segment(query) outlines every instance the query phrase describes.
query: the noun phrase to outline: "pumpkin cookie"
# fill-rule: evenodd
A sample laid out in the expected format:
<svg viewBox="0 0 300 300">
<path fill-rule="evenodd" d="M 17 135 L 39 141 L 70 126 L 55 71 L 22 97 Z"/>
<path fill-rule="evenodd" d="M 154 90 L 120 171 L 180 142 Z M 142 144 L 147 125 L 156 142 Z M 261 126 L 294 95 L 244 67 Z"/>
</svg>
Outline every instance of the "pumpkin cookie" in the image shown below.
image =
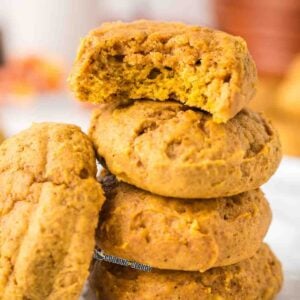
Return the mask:
<svg viewBox="0 0 300 300">
<path fill-rule="evenodd" d="M 99 28 L 93 31 L 82 41 L 73 70 L 69 79 L 71 88 L 80 100 L 96 103 L 107 102 L 123 102 L 128 99 L 137 99 L 146 98 L 163 101 L 170 99 L 179 101 L 189 106 L 196 107 L 212 113 L 215 122 L 225 122 L 239 112 L 254 95 L 257 76 L 255 66 L 243 39 L 218 31 L 202 27 L 187 25 L 180 23 L 149 21 L 141 20 L 130 23 L 117 22 L 104 24 Z"/>
<path fill-rule="evenodd" d="M 271 212 L 267 201 L 260 190 L 255 190 L 227 198 L 188 200 L 161 197 L 136 188 L 125 183 L 118 183 L 113 181 L 114 175 L 108 175 L 101 179 L 107 198 L 100 215 L 100 221 L 97 234 L 97 245 L 107 253 L 117 256 L 149 265 L 156 268 L 192 271 L 205 271 L 213 267 L 233 264 L 250 257 L 258 250 L 271 221 Z"/>
<path fill-rule="evenodd" d="M 269 179 L 276 169 L 281 159 L 280 143 L 277 134 L 271 125 L 259 114 L 246 110 L 241 111 L 237 116 L 224 124 L 216 124 L 208 113 L 198 110 L 192 109 L 184 105 L 173 102 L 137 101 L 125 106 L 115 107 L 111 105 L 103 105 L 94 113 L 90 129 L 90 136 L 93 141 L 99 156 L 103 158 L 109 170 L 121 180 L 153 193 L 169 197 L 186 198 L 209 198 L 229 196 L 257 188 Z"/>
<path fill-rule="evenodd" d="M 274 298 L 281 288 L 283 277 L 280 263 L 268 247 L 264 244 L 254 257 L 243 261 L 237 264 L 225 267 L 213 268 L 203 273 L 197 272 L 171 271 L 153 269 L 150 273 L 138 271 L 132 269 L 110 264 L 96 262 L 90 279 L 91 284 L 96 291 L 98 299 L 113 300 L 134 300 L 138 299 L 149 300 L 155 299 L 166 300 L 184 299 L 195 300 L 228 299 L 232 300 L 251 299 L 255 299 L 270 300 Z"/>
<path fill-rule="evenodd" d="M 84 283 L 88 275 L 88 270 L 95 243 L 94 234 L 98 219 L 98 213 L 104 200 L 101 187 L 95 178 L 96 169 L 94 151 L 91 143 L 78 127 L 71 125 L 51 123 L 42 123 L 34 125 L 30 128 L 4 141 L 0 147 L 0 299 L 5 300 L 29 299 L 33 300 L 48 299 L 54 300 L 59 299 L 74 300 L 78 298 Z"/>
</svg>

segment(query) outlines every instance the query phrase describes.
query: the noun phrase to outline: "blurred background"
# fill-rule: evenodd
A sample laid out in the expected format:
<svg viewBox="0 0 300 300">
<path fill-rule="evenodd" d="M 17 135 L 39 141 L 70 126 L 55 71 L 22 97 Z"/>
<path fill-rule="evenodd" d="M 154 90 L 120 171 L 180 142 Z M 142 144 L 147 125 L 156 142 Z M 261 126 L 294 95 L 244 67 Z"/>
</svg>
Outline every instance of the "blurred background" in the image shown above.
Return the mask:
<svg viewBox="0 0 300 300">
<path fill-rule="evenodd" d="M 88 31 L 106 21 L 121 20 L 128 21 L 142 18 L 151 19 L 179 21 L 217 28 L 243 37 L 247 42 L 251 53 L 256 61 L 259 74 L 259 80 L 257 93 L 250 106 L 256 110 L 263 111 L 274 123 L 280 133 L 285 156 L 277 173 L 264 188 L 274 212 L 274 221 L 267 238 L 283 262 L 286 274 L 286 283 L 280 299 L 299 299 L 297 292 L 300 288 L 300 218 L 298 212 L 300 208 L 300 146 L 300 0 L 294 0 L 128 0 L 0 0 L 0 129 L 2 136 L 9 136 L 31 125 L 32 122 L 47 121 L 57 121 L 77 124 L 87 130 L 91 106 L 81 104 L 73 100 L 67 88 L 66 78 L 76 54 L 76 50 L 80 40 Z"/>
<path fill-rule="evenodd" d="M 300 156 L 300 141 L 298 133 L 300 126 L 300 0 L 181 0 L 108 0 L 1 0 L 0 11 L 0 109 L 3 115 L 1 122 L 7 136 L 14 133 L 32 121 L 48 118 L 61 119 L 68 121 L 79 120 L 85 128 L 88 121 L 89 110 L 73 103 L 66 87 L 66 77 L 72 64 L 80 40 L 90 29 L 100 25 L 104 21 L 122 20 L 128 21 L 142 18 L 179 21 L 217 28 L 244 37 L 257 64 L 259 75 L 258 91 L 250 106 L 257 110 L 264 111 L 275 123 L 281 135 L 285 155 Z M 18 122 L 9 122 L 19 113 Z"/>
</svg>

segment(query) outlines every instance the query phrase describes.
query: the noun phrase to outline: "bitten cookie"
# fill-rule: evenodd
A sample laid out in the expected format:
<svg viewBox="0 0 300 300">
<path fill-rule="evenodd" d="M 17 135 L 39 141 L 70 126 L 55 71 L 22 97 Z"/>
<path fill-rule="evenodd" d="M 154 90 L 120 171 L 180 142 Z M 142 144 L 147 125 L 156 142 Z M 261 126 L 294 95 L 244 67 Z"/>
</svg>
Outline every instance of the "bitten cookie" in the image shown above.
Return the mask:
<svg viewBox="0 0 300 300">
<path fill-rule="evenodd" d="M 245 42 L 242 38 L 233 36 L 222 32 L 206 28 L 178 23 L 139 20 L 135 22 L 129 23 L 116 22 L 103 24 L 100 28 L 94 30 L 82 41 L 73 70 L 69 79 L 71 88 L 80 100 L 96 103 L 107 102 L 123 102 L 129 99 L 147 98 L 162 101 L 170 99 L 179 101 L 189 106 L 196 107 L 212 113 L 215 122 L 225 122 L 242 109 L 254 95 L 257 76 L 255 65 L 249 53 Z"/>
<path fill-rule="evenodd" d="M 281 158 L 281 150 L 278 136 L 271 125 L 261 115 L 248 110 L 243 110 L 234 118 L 224 124 L 216 124 L 208 113 L 198 110 L 192 109 L 181 104 L 173 102 L 137 101 L 125 106 L 115 107 L 111 105 L 104 105 L 94 112 L 90 128 L 90 136 L 95 146 L 99 156 L 103 158 L 109 170 L 121 180 L 153 193 L 169 197 L 186 198 L 210 198 L 234 195 L 257 188 L 267 181 L 277 168 Z"/>
<path fill-rule="evenodd" d="M 78 127 L 71 125 L 51 123 L 34 124 L 30 129 L 24 131 L 4 141 L 0 147 L 0 299 L 5 300 L 29 299 L 33 300 L 48 299 L 54 300 L 59 299 L 74 300 L 78 298 L 84 283 L 88 275 L 88 269 L 92 256 L 95 243 L 94 235 L 98 220 L 98 213 L 104 201 L 104 196 L 100 185 L 95 178 L 96 170 L 95 157 L 92 145 L 87 136 L 82 133 Z"/>
<path fill-rule="evenodd" d="M 113 300 L 134 300 L 138 299 L 149 300 L 157 299 L 164 300 L 187 299 L 192 300 L 231 299 L 229 300 L 255 299 L 270 300 L 274 298 L 281 288 L 283 277 L 280 263 L 268 247 L 267 245 L 263 245 L 261 249 L 251 258 L 230 266 L 211 269 L 203 273 L 197 272 L 171 271 L 154 270 L 149 273 L 139 271 L 110 264 L 96 262 L 90 279 L 91 284 L 96 291 L 98 299 Z"/>
<path fill-rule="evenodd" d="M 102 209 L 97 234 L 97 245 L 107 253 L 124 258 L 146 264 L 156 268 L 165 269 L 193 271 L 205 271 L 213 267 L 233 264 L 253 256 L 260 246 L 269 226 L 271 219 L 271 212 L 267 201 L 260 190 L 255 190 L 227 198 L 187 200 L 161 197 L 136 188 L 125 183 L 118 183 L 113 180 L 114 175 L 107 175 L 101 179 L 107 199 Z"/>
</svg>

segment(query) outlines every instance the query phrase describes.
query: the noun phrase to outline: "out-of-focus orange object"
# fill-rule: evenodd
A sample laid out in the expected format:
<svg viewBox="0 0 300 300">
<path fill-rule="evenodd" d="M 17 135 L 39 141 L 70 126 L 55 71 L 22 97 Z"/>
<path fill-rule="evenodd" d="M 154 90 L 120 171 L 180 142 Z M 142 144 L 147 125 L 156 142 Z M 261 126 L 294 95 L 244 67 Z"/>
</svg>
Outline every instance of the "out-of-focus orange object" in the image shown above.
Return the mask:
<svg viewBox="0 0 300 300">
<path fill-rule="evenodd" d="M 282 77 L 274 76 L 260 75 L 258 81 L 256 94 L 253 99 L 249 102 L 249 107 L 254 110 L 258 111 L 263 112 L 269 117 L 273 110 L 275 105 L 278 90 L 278 86 L 279 86 L 282 79 Z"/>
<path fill-rule="evenodd" d="M 300 51 L 300 0 L 214 0 L 216 18 L 218 27 L 221 29 L 240 36 L 246 39 L 251 53 L 255 60 L 260 74 L 281 76 L 285 74 L 288 66 L 296 53 Z"/>
<path fill-rule="evenodd" d="M 277 98 L 276 100 L 274 113 L 272 117 L 276 127 L 279 132 L 283 148 L 284 153 L 289 155 L 300 156 L 300 52 L 292 62 L 285 77 L 278 87 Z"/>
<path fill-rule="evenodd" d="M 60 90 L 63 86 L 63 66 L 41 57 L 35 56 L 28 56 L 28 57 L 9 60 L 5 65 L 0 68 L 0 99 L 4 98 L 7 95 L 25 96 L 34 94 Z"/>
</svg>

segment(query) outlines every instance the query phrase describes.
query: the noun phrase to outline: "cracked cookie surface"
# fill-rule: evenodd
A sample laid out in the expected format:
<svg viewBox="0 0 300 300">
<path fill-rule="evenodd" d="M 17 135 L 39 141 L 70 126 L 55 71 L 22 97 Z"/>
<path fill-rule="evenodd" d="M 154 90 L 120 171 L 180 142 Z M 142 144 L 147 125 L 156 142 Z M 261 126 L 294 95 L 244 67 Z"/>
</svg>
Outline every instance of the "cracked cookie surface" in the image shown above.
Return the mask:
<svg viewBox="0 0 300 300">
<path fill-rule="evenodd" d="M 116 182 L 112 183 L 113 175 L 107 175 L 100 178 L 107 199 L 101 211 L 97 234 L 97 246 L 109 254 L 146 264 L 156 268 L 191 271 L 202 271 L 215 267 L 233 264 L 253 256 L 260 247 L 271 220 L 271 211 L 267 201 L 260 190 L 254 190 L 237 195 L 225 198 L 187 200 L 158 196 L 124 183 Z"/>
<path fill-rule="evenodd" d="M 116 107 L 110 104 L 103 105 L 94 112 L 89 132 L 99 157 L 103 158 L 108 169 L 120 180 L 156 194 L 169 197 L 186 198 L 208 198 L 230 196 L 257 188 L 269 179 L 278 166 L 281 158 L 281 149 L 278 135 L 270 123 L 262 116 L 249 110 L 243 110 L 235 117 L 224 124 L 215 124 L 210 115 L 202 111 L 174 102 L 136 101 L 124 106 Z"/>
<path fill-rule="evenodd" d="M 236 264 L 229 266 L 210 269 L 204 273 L 153 269 L 150 273 L 138 271 L 132 269 L 110 264 L 96 262 L 90 277 L 91 286 L 95 289 L 99 299 L 112 300 L 134 300 L 138 299 L 149 300 L 155 299 L 166 300 L 188 299 L 191 300 L 202 300 L 223 299 L 230 300 L 253 299 L 270 300 L 274 298 L 281 288 L 283 277 L 280 263 L 271 251 L 267 245 L 263 245 L 252 258 L 248 259 Z"/>
<path fill-rule="evenodd" d="M 83 134 L 77 126 L 53 123 L 40 123 L 4 141 L 0 147 L 0 299 L 7 300 L 29 299 L 34 300 L 46 299 L 57 300 L 61 299 L 74 300 L 78 298 L 87 276 L 95 242 L 94 232 L 97 225 L 99 211 L 104 201 L 101 185 L 95 179 L 96 171 L 95 154 L 91 143 L 87 136 Z"/>
<path fill-rule="evenodd" d="M 71 88 L 80 100 L 96 103 L 107 102 L 122 102 L 132 99 L 146 98 L 163 101 L 170 99 L 178 101 L 190 106 L 200 108 L 211 113 L 216 122 L 225 122 L 241 110 L 254 95 L 257 77 L 255 65 L 249 53 L 245 42 L 242 38 L 233 36 L 216 30 L 179 23 L 150 21 L 142 20 L 130 23 L 115 22 L 103 24 L 100 28 L 93 30 L 82 42 L 71 74 L 69 79 Z"/>
</svg>

